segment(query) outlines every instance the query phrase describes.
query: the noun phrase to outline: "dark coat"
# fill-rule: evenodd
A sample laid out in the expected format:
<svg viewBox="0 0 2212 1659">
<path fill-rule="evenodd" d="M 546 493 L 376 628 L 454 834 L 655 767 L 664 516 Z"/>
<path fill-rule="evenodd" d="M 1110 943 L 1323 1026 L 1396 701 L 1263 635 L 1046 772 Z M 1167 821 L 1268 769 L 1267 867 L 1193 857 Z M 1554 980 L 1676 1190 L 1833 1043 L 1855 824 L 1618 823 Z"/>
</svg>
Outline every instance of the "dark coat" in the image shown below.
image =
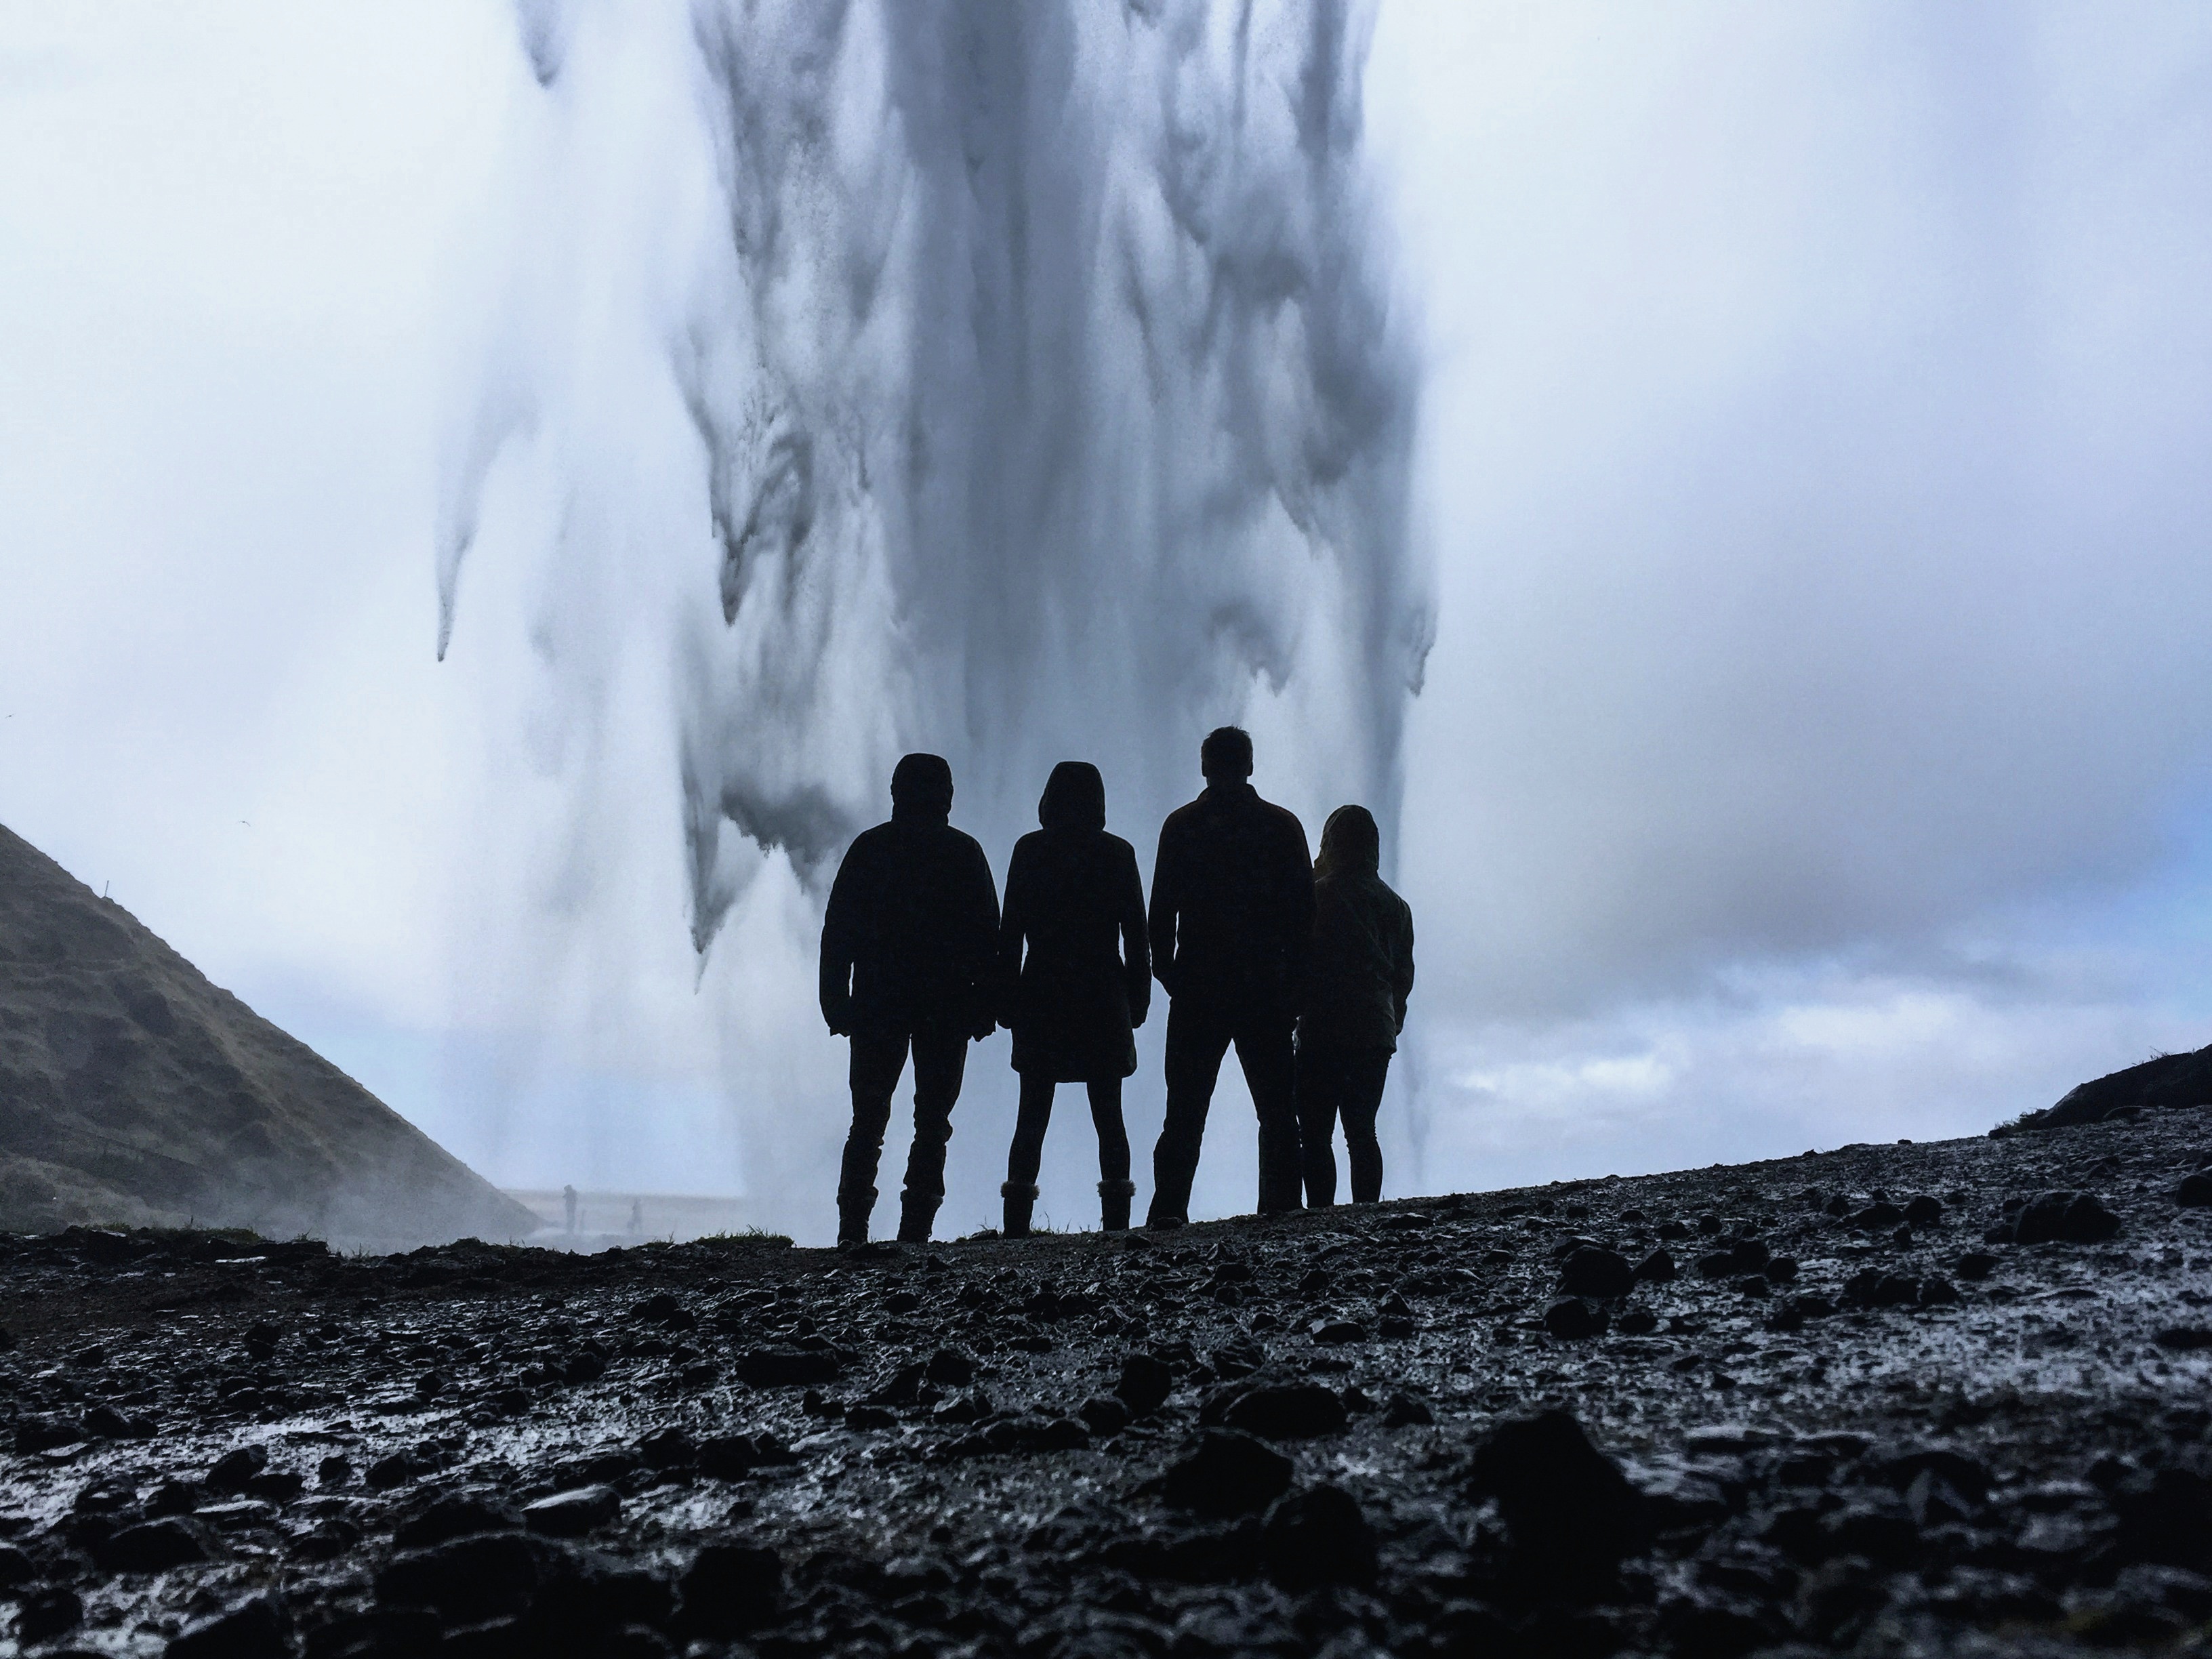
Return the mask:
<svg viewBox="0 0 2212 1659">
<path fill-rule="evenodd" d="M 823 1017 L 833 1032 L 866 1036 L 910 1034 L 917 1030 L 954 1031 L 980 1037 L 994 1029 L 991 981 L 999 919 L 996 890 L 987 860 L 976 841 L 946 823 L 951 794 L 949 769 L 943 781 L 941 805 L 932 793 L 902 799 L 895 778 L 893 818 L 856 836 L 842 860 L 830 896 L 822 933 L 819 992 Z"/>
<path fill-rule="evenodd" d="M 1147 1017 L 1151 975 L 1142 889 L 1133 847 L 1104 830 L 1103 789 L 1095 767 L 1066 762 L 1055 770 L 1039 811 L 1045 827 L 1020 839 L 1010 860 L 1000 939 L 1000 976 L 1006 997 L 1000 1019 L 1012 1030 L 1012 1068 L 1060 1083 L 1128 1077 L 1137 1067 L 1133 1031 Z"/>
<path fill-rule="evenodd" d="M 1295 815 L 1261 799 L 1249 785 L 1215 782 L 1194 801 L 1170 813 L 1161 831 L 1150 905 L 1149 928 L 1154 973 L 1176 1001 L 1232 1019 L 1289 1020 L 1296 1014 L 1313 921 L 1312 866 L 1304 830 Z"/>
<path fill-rule="evenodd" d="M 1362 807 L 1346 806 L 1332 814 L 1325 827 L 1315 884 L 1316 914 L 1299 1030 L 1300 1048 L 1337 1052 L 1395 1052 L 1414 976 L 1413 921 L 1409 906 L 1379 877 L 1379 836 L 1371 817 Z"/>
</svg>

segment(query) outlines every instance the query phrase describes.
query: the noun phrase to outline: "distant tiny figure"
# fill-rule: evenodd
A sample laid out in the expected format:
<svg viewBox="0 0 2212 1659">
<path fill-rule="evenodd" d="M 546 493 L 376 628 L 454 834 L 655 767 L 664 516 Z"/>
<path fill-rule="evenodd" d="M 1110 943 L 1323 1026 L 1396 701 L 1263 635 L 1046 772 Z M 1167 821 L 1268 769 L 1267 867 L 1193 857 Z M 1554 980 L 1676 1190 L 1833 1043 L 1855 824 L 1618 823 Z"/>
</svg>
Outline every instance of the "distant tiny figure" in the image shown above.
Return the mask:
<svg viewBox="0 0 2212 1659">
<path fill-rule="evenodd" d="M 1259 1211 L 1264 1214 L 1298 1209 L 1301 1172 L 1294 1094 L 1292 1034 L 1305 954 L 1312 932 L 1313 875 L 1305 834 L 1295 815 L 1261 799 L 1249 781 L 1253 767 L 1251 739 L 1241 728 L 1222 727 L 1206 736 L 1200 751 L 1206 787 L 1196 800 L 1170 813 L 1161 831 L 1148 915 L 1153 972 L 1172 998 L 1165 1042 L 1166 1113 L 1154 1155 L 1155 1189 L 1146 1224 L 1169 1228 L 1184 1224 L 1207 1114 L 1222 1059 L 1233 1041 L 1255 1103 L 1259 1122 Z"/>
<path fill-rule="evenodd" d="M 1364 807 L 1350 804 L 1336 810 L 1325 823 L 1315 876 L 1315 918 L 1297 1036 L 1296 1086 L 1306 1200 L 1314 1208 L 1334 1203 L 1337 1171 L 1332 1142 L 1337 1119 L 1344 1122 L 1352 1201 L 1370 1204 L 1380 1198 L 1383 1165 L 1375 1124 L 1414 978 L 1413 929 L 1410 908 L 1379 876 L 1380 836 L 1375 820 Z"/>
<path fill-rule="evenodd" d="M 577 1231 L 578 1213 L 578 1196 L 576 1188 L 571 1184 L 564 1186 L 562 1190 L 566 1220 L 566 1230 L 572 1234 Z"/>
<path fill-rule="evenodd" d="M 840 1244 L 864 1243 L 877 1194 L 874 1183 L 894 1093 L 910 1051 L 914 1063 L 915 1128 L 907 1170 L 897 1237 L 925 1243 L 943 1199 L 945 1153 L 964 1071 L 966 1043 L 995 1030 L 990 986 L 999 928 L 998 892 L 981 846 L 947 822 L 954 792 L 950 764 L 936 755 L 909 754 L 898 762 L 891 781 L 892 818 L 855 837 L 835 878 L 823 926 L 819 975 L 820 1007 L 830 1031 L 851 1038 L 850 1086 L 854 1115 L 843 1154 L 837 1198 Z"/>
<path fill-rule="evenodd" d="M 629 1218 L 629 1231 L 633 1234 L 642 1233 L 644 1224 L 641 1198 L 634 1198 Z"/>
<path fill-rule="evenodd" d="M 1107 831 L 1104 782 L 1096 765 L 1070 760 L 1054 767 L 1038 806 L 1041 828 L 1017 842 L 1009 863 L 1000 935 L 1001 1020 L 1012 1032 L 1012 1066 L 1020 1076 L 1018 1116 L 1003 1189 L 1005 1235 L 1021 1237 L 1030 1233 L 1042 1152 L 1057 1083 L 1085 1083 L 1099 1142 L 1102 1224 L 1108 1231 L 1127 1230 L 1134 1189 L 1121 1104 L 1121 1081 L 1137 1067 L 1133 1031 L 1146 1021 L 1150 999 L 1151 968 L 1142 887 L 1133 847 Z"/>
</svg>

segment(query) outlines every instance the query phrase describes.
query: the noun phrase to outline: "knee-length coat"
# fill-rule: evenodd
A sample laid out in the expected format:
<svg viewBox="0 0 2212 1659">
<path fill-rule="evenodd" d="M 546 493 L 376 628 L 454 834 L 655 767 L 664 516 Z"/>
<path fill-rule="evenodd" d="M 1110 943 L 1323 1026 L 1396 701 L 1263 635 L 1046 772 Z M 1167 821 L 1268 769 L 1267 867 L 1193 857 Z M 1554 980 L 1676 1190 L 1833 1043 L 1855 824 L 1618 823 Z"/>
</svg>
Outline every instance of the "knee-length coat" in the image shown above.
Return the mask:
<svg viewBox="0 0 2212 1659">
<path fill-rule="evenodd" d="M 1127 1077 L 1137 1066 L 1133 1032 L 1148 1013 L 1151 969 L 1142 888 L 1134 852 L 1129 842 L 1105 831 L 1103 785 L 1095 766 L 1065 762 L 1054 769 L 1038 811 L 1043 828 L 1018 842 L 1008 866 L 1000 938 L 1000 981 L 1004 1000 L 1000 1019 L 1012 1030 L 1013 1069 L 1065 1083 Z"/>
</svg>

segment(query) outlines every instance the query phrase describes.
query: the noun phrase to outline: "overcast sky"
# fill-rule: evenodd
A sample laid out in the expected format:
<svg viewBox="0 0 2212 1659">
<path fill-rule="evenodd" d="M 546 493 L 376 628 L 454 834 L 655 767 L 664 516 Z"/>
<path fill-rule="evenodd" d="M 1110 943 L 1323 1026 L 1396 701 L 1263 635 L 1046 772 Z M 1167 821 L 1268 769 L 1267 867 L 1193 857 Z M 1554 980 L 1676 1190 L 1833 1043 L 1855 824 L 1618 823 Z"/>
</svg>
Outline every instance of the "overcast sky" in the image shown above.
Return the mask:
<svg viewBox="0 0 2212 1659">
<path fill-rule="evenodd" d="M 1442 602 L 1426 687 L 1411 716 L 1401 885 L 1418 916 L 1422 978 L 1385 1127 L 1393 1191 L 1438 1190 L 1981 1131 L 2092 1074 L 2212 1037 L 2212 15 L 2204 6 L 1382 3 L 1368 82 L 1370 142 L 1425 362 L 1417 515 Z M 643 825 L 588 882 L 556 866 L 571 799 L 526 690 L 527 604 L 471 595 L 511 624 L 437 664 L 431 540 L 439 468 L 532 84 L 501 1 L 0 3 L 0 817 L 500 1182 L 750 1194 L 765 1215 L 820 1233 L 782 1194 L 842 1133 L 840 1047 L 813 1024 L 803 894 L 763 883 L 698 970 L 684 933 L 670 748 L 641 739 L 609 763 Z M 1012 1109 L 1001 1037 L 977 1055 L 953 1145 L 958 1228 L 984 1220 Z M 1198 1197 L 1216 1213 L 1249 1206 L 1249 1112 L 1225 1090 Z M 1087 1214 L 1087 1129 L 1076 1112 L 1048 1148 L 1047 1207 Z"/>
</svg>

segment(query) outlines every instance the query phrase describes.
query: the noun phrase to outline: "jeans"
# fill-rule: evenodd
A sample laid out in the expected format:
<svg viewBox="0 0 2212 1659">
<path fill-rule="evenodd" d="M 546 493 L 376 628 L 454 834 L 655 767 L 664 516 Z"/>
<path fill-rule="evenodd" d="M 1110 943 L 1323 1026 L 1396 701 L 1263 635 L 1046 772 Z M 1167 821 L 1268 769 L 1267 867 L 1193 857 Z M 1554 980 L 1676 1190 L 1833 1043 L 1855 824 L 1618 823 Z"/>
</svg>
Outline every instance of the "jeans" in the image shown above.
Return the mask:
<svg viewBox="0 0 2212 1659">
<path fill-rule="evenodd" d="M 1267 1213 L 1299 1208 L 1299 1135 L 1295 1104 L 1291 1020 L 1287 1017 L 1253 1016 L 1198 1007 L 1179 999 L 1171 1005 L 1166 1036 L 1165 1071 L 1167 1097 L 1164 1124 L 1154 1152 L 1155 1189 L 1149 1216 L 1152 1222 L 1187 1220 L 1189 1195 L 1212 1093 L 1227 1050 L 1233 1042 L 1255 1104 L 1259 1127 L 1259 1212 Z"/>
<path fill-rule="evenodd" d="M 951 1116 L 962 1085 L 969 1037 L 963 1033 L 919 1031 L 886 1036 L 854 1036 L 851 1040 L 850 1085 L 854 1116 L 843 1153 L 838 1194 L 839 1210 L 866 1217 L 876 1197 L 874 1184 L 896 1089 L 911 1049 L 915 1079 L 915 1133 L 906 1172 L 903 1200 L 908 1209 L 926 1208 L 933 1216 L 943 1196 L 946 1146 L 951 1133 Z"/>
<path fill-rule="evenodd" d="M 1336 1121 L 1341 1115 L 1349 1158 L 1352 1200 L 1365 1204 L 1379 1200 L 1383 1164 L 1375 1127 L 1392 1054 L 1386 1049 L 1333 1050 L 1309 1043 L 1301 1046 L 1296 1061 L 1296 1094 L 1306 1198 L 1310 1207 L 1325 1207 L 1334 1203 L 1337 1174 L 1332 1144 Z"/>
</svg>

